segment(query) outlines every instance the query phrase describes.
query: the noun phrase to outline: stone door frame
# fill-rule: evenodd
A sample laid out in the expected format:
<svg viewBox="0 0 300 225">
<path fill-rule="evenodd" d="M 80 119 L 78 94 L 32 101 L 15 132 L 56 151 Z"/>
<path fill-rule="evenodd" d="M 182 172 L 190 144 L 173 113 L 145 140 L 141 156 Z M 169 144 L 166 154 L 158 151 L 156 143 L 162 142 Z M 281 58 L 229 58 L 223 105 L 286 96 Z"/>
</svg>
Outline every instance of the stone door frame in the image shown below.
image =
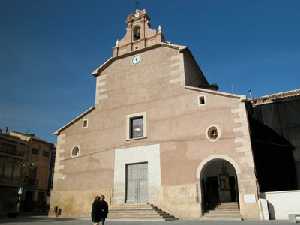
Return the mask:
<svg viewBox="0 0 300 225">
<path fill-rule="evenodd" d="M 119 149 L 115 149 L 114 175 L 113 201 L 113 204 L 125 204 L 126 194 L 126 182 L 125 175 L 126 165 L 135 163 L 148 162 L 148 196 L 149 202 L 155 202 L 158 197 L 161 185 L 161 176 L 160 153 L 160 144 L 155 144 L 153 145 L 149 145 L 132 147 Z"/>
</svg>

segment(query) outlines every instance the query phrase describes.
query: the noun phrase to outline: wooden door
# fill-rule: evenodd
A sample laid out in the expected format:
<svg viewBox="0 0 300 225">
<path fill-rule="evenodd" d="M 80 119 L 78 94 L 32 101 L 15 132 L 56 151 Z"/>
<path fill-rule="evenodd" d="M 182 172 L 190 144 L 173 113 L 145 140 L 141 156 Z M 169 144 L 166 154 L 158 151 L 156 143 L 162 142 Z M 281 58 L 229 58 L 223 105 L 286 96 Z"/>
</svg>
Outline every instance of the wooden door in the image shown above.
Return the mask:
<svg viewBox="0 0 300 225">
<path fill-rule="evenodd" d="M 147 202 L 148 198 L 148 163 L 139 163 L 135 164 L 130 164 L 126 165 L 126 203 L 140 203 Z"/>
</svg>

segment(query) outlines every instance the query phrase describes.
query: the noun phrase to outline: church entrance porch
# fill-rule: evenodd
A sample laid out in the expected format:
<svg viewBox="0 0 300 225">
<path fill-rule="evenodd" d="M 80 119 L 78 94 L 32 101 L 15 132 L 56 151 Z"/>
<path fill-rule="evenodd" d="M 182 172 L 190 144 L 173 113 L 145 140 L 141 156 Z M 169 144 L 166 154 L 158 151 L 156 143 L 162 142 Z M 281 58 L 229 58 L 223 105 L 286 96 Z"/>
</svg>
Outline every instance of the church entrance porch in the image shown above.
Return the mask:
<svg viewBox="0 0 300 225">
<path fill-rule="evenodd" d="M 126 203 L 144 203 L 148 201 L 148 165 L 147 161 L 142 163 L 128 164 L 126 166 Z"/>
<path fill-rule="evenodd" d="M 221 204 L 226 203 L 234 202 L 238 203 L 238 189 L 237 178 L 235 169 L 232 164 L 227 161 L 223 159 L 214 159 L 206 163 L 200 174 L 201 180 L 202 204 L 202 208 L 204 212 L 214 209 Z"/>
</svg>

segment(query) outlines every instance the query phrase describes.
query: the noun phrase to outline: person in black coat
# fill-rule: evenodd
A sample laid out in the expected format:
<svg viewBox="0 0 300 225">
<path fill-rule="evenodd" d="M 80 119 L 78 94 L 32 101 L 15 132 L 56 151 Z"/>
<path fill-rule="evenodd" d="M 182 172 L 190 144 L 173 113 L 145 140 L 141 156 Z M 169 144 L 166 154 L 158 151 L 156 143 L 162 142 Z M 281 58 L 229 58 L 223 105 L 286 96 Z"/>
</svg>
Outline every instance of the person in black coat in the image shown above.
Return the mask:
<svg viewBox="0 0 300 225">
<path fill-rule="evenodd" d="M 99 201 L 100 203 L 100 197 L 98 196 L 96 196 L 94 202 L 92 204 L 92 211 L 91 215 L 93 224 L 95 225 L 99 225 L 100 220 L 101 222 L 100 213 L 100 206 Z"/>
<path fill-rule="evenodd" d="M 100 221 L 102 225 L 104 225 L 105 219 L 106 218 L 107 218 L 108 209 L 108 205 L 106 201 L 103 199 L 105 198 L 104 195 L 99 196 L 101 197 L 97 196 L 96 197 L 92 205 L 92 221 L 94 225 L 99 225 L 99 223 Z"/>
<path fill-rule="evenodd" d="M 107 218 L 108 210 L 108 205 L 106 201 L 103 199 L 105 199 L 104 195 L 101 195 L 100 197 L 99 204 L 100 214 L 99 214 L 102 224 L 103 225 L 104 225 L 105 219 Z"/>
</svg>

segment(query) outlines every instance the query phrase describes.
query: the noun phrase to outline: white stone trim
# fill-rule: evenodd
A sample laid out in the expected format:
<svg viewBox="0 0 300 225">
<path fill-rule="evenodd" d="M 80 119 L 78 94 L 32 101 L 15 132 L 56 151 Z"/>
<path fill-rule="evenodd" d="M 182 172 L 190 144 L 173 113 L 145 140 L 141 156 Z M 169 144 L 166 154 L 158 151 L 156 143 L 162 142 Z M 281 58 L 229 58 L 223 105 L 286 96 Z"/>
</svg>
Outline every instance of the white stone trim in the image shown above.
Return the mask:
<svg viewBox="0 0 300 225">
<path fill-rule="evenodd" d="M 64 170 L 64 164 L 63 166 L 61 161 L 64 159 L 64 156 L 62 156 L 65 151 L 63 147 L 66 141 L 66 134 L 61 133 L 63 134 L 58 135 L 57 140 L 57 152 L 55 162 L 54 173 L 53 178 L 53 182 L 54 188 L 55 188 L 57 180 L 62 179 L 64 179 L 65 176 L 64 175 L 62 172 L 63 168 Z"/>
<path fill-rule="evenodd" d="M 126 134 L 126 139 L 127 141 L 131 140 L 135 140 L 142 139 L 147 137 L 147 113 L 145 112 L 142 112 L 138 113 L 134 113 L 126 116 L 126 132 L 125 130 Z M 143 135 L 142 137 L 134 138 L 130 138 L 130 119 L 134 117 L 139 117 L 142 116 L 143 118 Z"/>
<path fill-rule="evenodd" d="M 99 94 L 98 97 L 98 101 L 105 99 L 109 98 L 108 97 L 108 95 L 106 94 Z"/>
<path fill-rule="evenodd" d="M 160 153 L 160 144 L 151 145 L 134 147 L 123 149 L 115 149 L 114 177 L 113 202 L 115 204 L 121 204 L 125 203 L 125 199 L 126 191 L 125 193 L 126 186 L 125 173 L 126 165 L 135 163 L 144 162 L 148 162 L 148 190 L 149 202 L 153 202 L 157 200 L 161 184 L 161 176 Z"/>
<path fill-rule="evenodd" d="M 221 128 L 217 125 L 216 124 L 213 124 L 209 125 L 206 129 L 205 134 L 207 139 L 211 142 L 215 142 L 219 140 L 221 138 L 222 134 Z M 208 135 L 208 130 L 212 127 L 216 127 L 218 131 L 218 137 L 215 139 L 211 139 Z"/>
<path fill-rule="evenodd" d="M 214 154 L 209 156 L 203 160 L 201 162 L 197 168 L 196 174 L 197 184 L 197 190 L 199 198 L 199 199 L 201 202 L 201 204 L 199 204 L 199 210 L 201 215 L 203 215 L 202 200 L 202 191 L 200 183 L 201 181 L 201 174 L 203 169 L 206 165 L 206 164 L 212 160 L 219 159 L 220 159 L 224 160 L 228 162 L 234 167 L 236 174 L 237 178 L 237 182 L 239 189 L 238 191 L 240 192 L 240 181 L 239 177 L 241 172 L 240 168 L 236 162 L 230 157 L 226 155 L 225 155 Z"/>
<path fill-rule="evenodd" d="M 222 159 L 231 163 L 234 168 L 235 168 L 237 176 L 241 173 L 240 167 L 238 165 L 232 158 L 226 155 L 213 154 L 201 161 L 201 162 L 197 168 L 197 171 L 196 176 L 197 180 L 200 180 L 200 175 L 202 170 L 207 163 L 212 160 L 217 159 Z"/>
</svg>

